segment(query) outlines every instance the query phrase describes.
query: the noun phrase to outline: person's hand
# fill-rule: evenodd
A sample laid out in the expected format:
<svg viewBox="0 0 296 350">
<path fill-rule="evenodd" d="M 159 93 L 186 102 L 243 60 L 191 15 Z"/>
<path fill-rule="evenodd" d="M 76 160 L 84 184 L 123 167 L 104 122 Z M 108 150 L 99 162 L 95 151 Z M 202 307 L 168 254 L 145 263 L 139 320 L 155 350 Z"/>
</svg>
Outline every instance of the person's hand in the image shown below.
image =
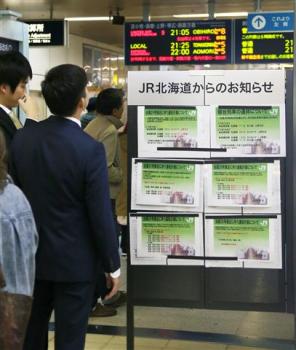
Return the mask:
<svg viewBox="0 0 296 350">
<path fill-rule="evenodd" d="M 107 283 L 107 287 L 108 287 L 110 291 L 109 292 L 105 297 L 104 300 L 107 300 L 112 298 L 119 290 L 120 281 L 120 277 L 114 278 L 109 274 L 106 275 Z"/>
<path fill-rule="evenodd" d="M 26 115 L 28 117 L 31 119 L 38 121 L 40 119 L 38 106 L 36 101 L 30 95 L 26 94 L 19 100 L 19 105 Z"/>
</svg>

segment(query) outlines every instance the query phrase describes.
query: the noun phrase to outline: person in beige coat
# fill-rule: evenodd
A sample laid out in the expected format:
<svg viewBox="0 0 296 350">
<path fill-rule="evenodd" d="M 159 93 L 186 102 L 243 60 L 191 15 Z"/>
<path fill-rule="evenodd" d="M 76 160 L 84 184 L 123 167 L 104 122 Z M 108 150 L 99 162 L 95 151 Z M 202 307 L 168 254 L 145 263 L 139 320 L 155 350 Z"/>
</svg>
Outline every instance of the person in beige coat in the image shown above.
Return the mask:
<svg viewBox="0 0 296 350">
<path fill-rule="evenodd" d="M 87 133 L 96 140 L 103 143 L 106 152 L 110 197 L 112 203 L 112 207 L 115 208 L 115 201 L 120 189 L 120 185 L 122 180 L 122 170 L 120 164 L 120 150 L 118 136 L 118 129 L 123 126 L 123 125 L 120 119 L 123 112 L 123 94 L 121 89 L 109 88 L 108 89 L 102 90 L 97 97 L 96 108 L 97 115 L 87 126 L 84 130 Z"/>
<path fill-rule="evenodd" d="M 124 107 L 123 94 L 122 90 L 113 88 L 108 88 L 103 90 L 98 94 L 96 104 L 96 110 L 97 116 L 83 130 L 97 141 L 103 143 L 105 149 L 107 162 L 109 187 L 111 204 L 114 216 L 115 224 L 116 222 L 116 215 L 115 211 L 116 199 L 120 190 L 122 179 L 122 171 L 120 163 L 120 149 L 118 135 L 118 129 L 123 126 L 123 125 L 120 119 L 122 115 Z M 112 316 L 117 312 L 110 307 L 106 308 L 99 303 L 97 305 L 97 299 L 99 298 L 103 299 L 108 292 L 108 285 L 103 283 L 105 276 L 99 276 L 93 306 L 96 305 L 96 309 L 92 312 L 91 316 Z M 123 292 L 119 292 L 117 296 L 116 295 L 114 301 L 118 306 L 118 300 L 120 297 L 120 300 L 125 298 Z M 112 306 L 113 299 L 109 304 Z M 101 286 L 104 284 L 103 289 Z"/>
</svg>

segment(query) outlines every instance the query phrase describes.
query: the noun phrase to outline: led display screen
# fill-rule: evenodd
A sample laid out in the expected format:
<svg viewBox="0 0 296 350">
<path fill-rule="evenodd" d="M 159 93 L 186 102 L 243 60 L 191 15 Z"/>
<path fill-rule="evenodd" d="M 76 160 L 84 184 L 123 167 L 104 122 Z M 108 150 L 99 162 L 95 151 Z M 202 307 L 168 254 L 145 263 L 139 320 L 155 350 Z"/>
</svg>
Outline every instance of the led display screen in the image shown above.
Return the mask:
<svg viewBox="0 0 296 350">
<path fill-rule="evenodd" d="M 247 28 L 247 20 L 235 20 L 235 63 L 239 64 L 244 63 L 293 63 L 293 32 L 288 32 L 248 33 Z"/>
<path fill-rule="evenodd" d="M 163 22 L 147 22 L 125 23 L 125 64 L 129 65 L 178 64 L 182 64 L 231 63 L 231 20 L 214 20 L 212 21 L 185 21 Z"/>
</svg>

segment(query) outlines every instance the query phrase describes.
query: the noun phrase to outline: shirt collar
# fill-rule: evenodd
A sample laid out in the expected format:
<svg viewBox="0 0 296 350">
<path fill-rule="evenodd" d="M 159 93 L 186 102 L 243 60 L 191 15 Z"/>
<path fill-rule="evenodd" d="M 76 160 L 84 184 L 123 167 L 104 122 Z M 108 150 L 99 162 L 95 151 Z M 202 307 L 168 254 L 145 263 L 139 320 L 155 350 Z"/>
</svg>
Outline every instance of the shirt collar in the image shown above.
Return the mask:
<svg viewBox="0 0 296 350">
<path fill-rule="evenodd" d="M 81 123 L 80 120 L 76 119 L 78 118 L 70 117 L 66 117 L 64 118 L 70 120 L 78 125 L 80 126 L 78 127 L 81 127 Z"/>
<path fill-rule="evenodd" d="M 11 114 L 12 110 L 1 104 L 0 103 L 0 108 L 2 108 L 9 116 Z"/>
</svg>

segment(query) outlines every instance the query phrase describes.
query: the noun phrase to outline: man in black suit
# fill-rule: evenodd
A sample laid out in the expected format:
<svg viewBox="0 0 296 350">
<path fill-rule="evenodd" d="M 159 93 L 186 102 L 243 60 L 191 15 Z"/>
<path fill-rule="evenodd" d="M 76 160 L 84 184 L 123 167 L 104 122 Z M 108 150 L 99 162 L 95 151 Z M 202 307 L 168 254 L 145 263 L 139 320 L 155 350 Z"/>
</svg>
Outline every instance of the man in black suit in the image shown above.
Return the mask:
<svg viewBox="0 0 296 350">
<path fill-rule="evenodd" d="M 31 204 L 35 218 L 40 240 L 36 258 L 36 280 L 32 312 L 24 348 L 26 350 L 42 350 L 47 348 L 46 340 L 49 320 L 53 308 L 55 312 L 55 350 L 84 350 L 85 337 L 96 277 L 103 270 L 107 273 L 112 288 L 106 298 L 110 298 L 117 293 L 119 285 L 120 265 L 115 227 L 109 197 L 107 168 L 104 147 L 81 130 L 79 117 L 87 104 L 86 90 L 87 78 L 84 70 L 76 65 L 64 64 L 51 69 L 42 83 L 42 92 L 49 109 L 54 114 L 50 118 L 18 131 L 11 146 L 11 173 L 17 185 L 21 187 Z"/>
<path fill-rule="evenodd" d="M 30 64 L 26 58 L 20 52 L 9 52 L 0 55 L 0 127 L 5 135 L 7 149 L 9 149 L 12 140 L 17 130 L 21 125 L 19 121 L 12 113 L 12 108 L 17 107 L 20 101 L 26 101 L 26 85 L 32 77 L 32 72 Z"/>
</svg>

